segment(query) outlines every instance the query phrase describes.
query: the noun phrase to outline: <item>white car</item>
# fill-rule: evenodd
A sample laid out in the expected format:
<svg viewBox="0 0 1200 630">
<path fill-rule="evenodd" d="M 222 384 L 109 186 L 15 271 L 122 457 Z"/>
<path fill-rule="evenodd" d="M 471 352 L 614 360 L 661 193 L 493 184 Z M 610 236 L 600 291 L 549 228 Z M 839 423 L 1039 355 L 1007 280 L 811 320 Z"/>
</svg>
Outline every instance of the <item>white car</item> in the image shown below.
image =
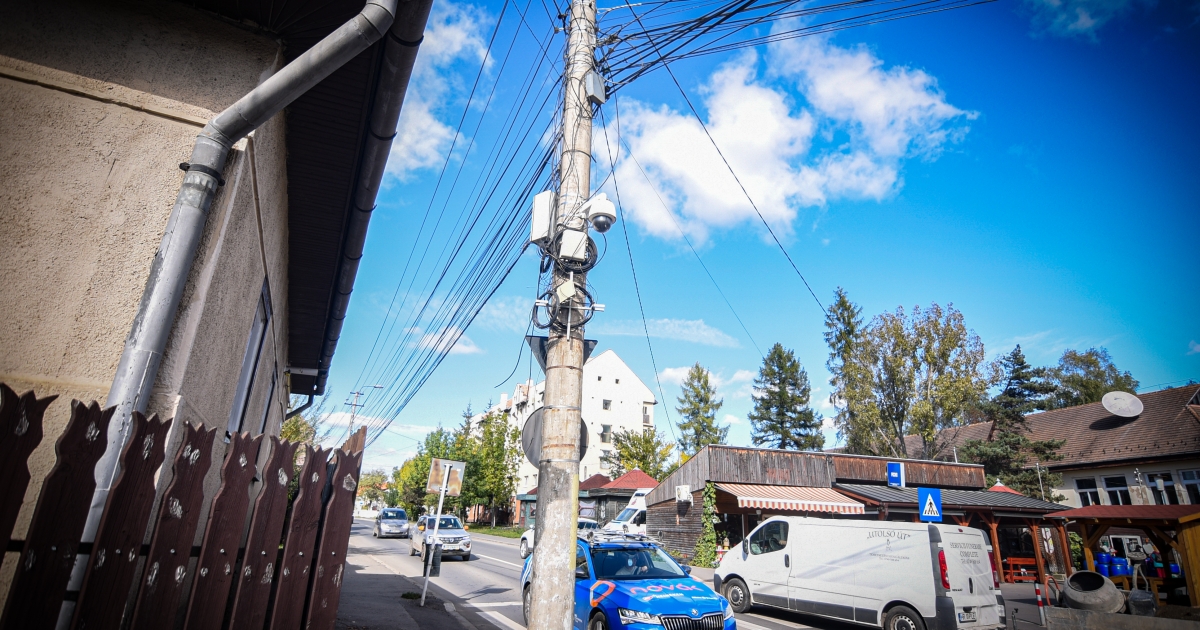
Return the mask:
<svg viewBox="0 0 1200 630">
<path fill-rule="evenodd" d="M 463 560 L 470 560 L 471 548 L 471 540 L 466 528 L 456 516 L 444 515 L 439 517 L 437 537 L 442 546 L 442 555 L 457 555 Z M 417 522 L 415 529 L 410 535 L 410 555 L 419 555 L 424 559 L 426 554 L 434 548 L 434 520 L 432 516 L 422 516 Z"/>
<path fill-rule="evenodd" d="M 520 541 L 520 554 L 521 558 L 527 558 L 533 551 L 535 547 L 535 530 L 531 528 L 523 532 Z M 595 520 L 584 518 L 578 519 L 578 530 L 581 535 L 585 534 L 589 530 L 595 530 L 599 529 L 599 525 Z"/>
<path fill-rule="evenodd" d="M 753 603 L 894 630 L 978 630 L 1003 628 L 1003 605 L 987 539 L 980 530 L 956 525 L 784 517 L 772 517 L 758 526 L 742 544 L 726 553 L 714 575 L 714 589 L 726 596 L 735 612 L 747 612 Z"/>
<path fill-rule="evenodd" d="M 383 508 L 376 517 L 372 533 L 374 537 L 381 538 L 392 536 L 398 536 L 402 538 L 409 538 L 410 528 L 406 511 L 400 508 Z"/>
</svg>

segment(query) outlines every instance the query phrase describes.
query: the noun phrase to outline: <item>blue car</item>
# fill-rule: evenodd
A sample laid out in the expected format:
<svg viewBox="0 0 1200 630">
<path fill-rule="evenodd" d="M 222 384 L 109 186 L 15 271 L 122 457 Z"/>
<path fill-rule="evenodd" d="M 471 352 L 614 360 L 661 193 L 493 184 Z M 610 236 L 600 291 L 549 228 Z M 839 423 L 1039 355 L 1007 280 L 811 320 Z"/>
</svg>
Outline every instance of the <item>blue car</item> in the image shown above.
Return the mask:
<svg viewBox="0 0 1200 630">
<path fill-rule="evenodd" d="M 625 536 L 608 537 L 598 535 L 591 540 L 580 539 L 577 544 L 574 630 L 737 630 L 730 603 L 706 584 L 690 576 L 690 567 L 680 565 L 652 541 L 641 537 Z M 526 562 L 521 575 L 523 610 L 527 627 L 530 610 L 533 555 Z"/>
</svg>

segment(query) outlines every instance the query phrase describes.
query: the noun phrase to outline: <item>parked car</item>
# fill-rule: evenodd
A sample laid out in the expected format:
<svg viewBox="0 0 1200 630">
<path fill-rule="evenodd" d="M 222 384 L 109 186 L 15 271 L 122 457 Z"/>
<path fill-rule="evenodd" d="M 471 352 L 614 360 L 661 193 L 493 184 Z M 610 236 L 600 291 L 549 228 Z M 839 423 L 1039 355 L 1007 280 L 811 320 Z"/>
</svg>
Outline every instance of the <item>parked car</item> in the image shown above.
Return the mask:
<svg viewBox="0 0 1200 630">
<path fill-rule="evenodd" d="M 522 535 L 520 541 L 520 555 L 522 559 L 526 558 L 531 554 L 535 547 L 535 532 L 534 528 L 528 528 Z M 577 528 L 581 535 L 589 531 L 595 530 L 599 529 L 599 525 L 595 520 L 580 517 Z"/>
<path fill-rule="evenodd" d="M 1002 628 L 1003 606 L 987 540 L 980 530 L 955 525 L 783 517 L 771 517 L 756 528 L 737 549 L 727 551 L 714 575 L 714 587 L 725 594 L 736 612 L 746 612 L 754 603 L 895 630 L 965 630 Z"/>
<path fill-rule="evenodd" d="M 373 530 L 373 536 L 380 538 L 395 536 L 405 538 L 409 538 L 409 524 L 408 517 L 405 510 L 398 508 L 383 508 L 376 517 Z"/>
<path fill-rule="evenodd" d="M 442 555 L 457 555 L 463 560 L 470 560 L 471 546 L 470 536 L 467 532 L 467 528 L 456 516 L 444 515 L 439 517 L 437 537 L 442 545 Z M 432 550 L 434 543 L 434 516 L 421 516 L 416 525 L 416 530 L 410 537 L 410 555 L 419 555 L 424 559 L 426 553 Z"/>
<path fill-rule="evenodd" d="M 588 540 L 580 539 L 577 543 L 575 592 L 574 597 L 574 630 L 736 630 L 736 623 L 730 603 L 706 584 L 690 576 L 690 567 L 679 565 L 654 542 L 639 536 L 605 535 L 598 532 Z M 523 613 L 527 626 L 532 602 L 531 576 L 533 556 L 526 560 L 521 576 Z"/>
</svg>

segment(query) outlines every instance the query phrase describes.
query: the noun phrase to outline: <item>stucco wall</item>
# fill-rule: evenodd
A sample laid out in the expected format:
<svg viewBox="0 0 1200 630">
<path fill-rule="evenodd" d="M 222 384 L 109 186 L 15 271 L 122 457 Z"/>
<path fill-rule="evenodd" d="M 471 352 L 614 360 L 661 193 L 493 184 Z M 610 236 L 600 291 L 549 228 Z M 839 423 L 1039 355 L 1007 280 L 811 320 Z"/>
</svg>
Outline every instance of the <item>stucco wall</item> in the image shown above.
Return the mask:
<svg viewBox="0 0 1200 630">
<path fill-rule="evenodd" d="M 54 463 L 53 445 L 67 419 L 71 398 L 104 401 L 182 177 L 177 165 L 187 159 L 200 125 L 270 75 L 281 60 L 278 43 L 179 4 L 167 2 L 85 2 L 37 3 L 22 0 L 0 4 L 0 357 L 0 380 L 19 390 L 60 396 L 47 412 L 45 438 L 30 460 L 32 480 L 13 536 L 24 537 L 42 479 Z M 268 433 L 277 433 L 286 406 L 286 223 L 285 118 L 281 114 L 236 147 L 225 174 L 228 184 L 217 195 L 160 372 L 149 411 L 224 428 L 263 279 L 269 277 L 274 317 L 252 395 L 252 415 L 270 407 Z M 15 554 L 8 554 L 0 572 L 0 606 L 8 587 Z M 215 473 L 225 452 L 220 438 L 213 457 Z M 272 371 L 278 379 L 273 400 L 266 401 Z M 210 498 L 219 478 L 210 474 Z"/>
<path fill-rule="evenodd" d="M 1117 476 L 1124 476 L 1133 505 L 1154 505 L 1155 499 L 1149 486 L 1148 476 L 1157 473 L 1170 473 L 1179 502 L 1184 505 L 1191 503 L 1182 478 L 1182 471 L 1200 471 L 1200 457 L 1176 461 L 1134 466 L 1120 466 L 1102 467 L 1085 470 L 1062 471 L 1063 479 L 1061 486 L 1054 488 L 1054 492 L 1067 498 L 1061 503 L 1074 507 L 1082 507 L 1075 483 L 1077 479 L 1093 479 L 1097 484 L 1101 502 L 1105 505 L 1111 504 L 1104 481 L 1104 477 Z M 1141 479 L 1140 483 L 1137 478 L 1140 473 Z"/>
</svg>

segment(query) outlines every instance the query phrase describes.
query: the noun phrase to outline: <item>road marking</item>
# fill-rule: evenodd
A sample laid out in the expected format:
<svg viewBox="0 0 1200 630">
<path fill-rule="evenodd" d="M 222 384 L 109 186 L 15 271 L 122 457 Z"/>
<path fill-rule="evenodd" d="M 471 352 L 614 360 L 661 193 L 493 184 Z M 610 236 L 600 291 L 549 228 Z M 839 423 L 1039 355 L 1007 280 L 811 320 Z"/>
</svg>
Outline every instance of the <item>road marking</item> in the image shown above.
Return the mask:
<svg viewBox="0 0 1200 630">
<path fill-rule="evenodd" d="M 469 601 L 465 604 L 478 608 L 504 607 L 511 606 L 519 606 L 523 604 L 520 601 L 500 602 L 474 603 Z"/>
<path fill-rule="evenodd" d="M 464 628 L 464 630 L 477 630 L 468 620 L 455 610 L 455 605 L 449 602 L 444 603 L 445 608 Z"/>
<path fill-rule="evenodd" d="M 776 618 L 766 616 L 754 613 L 744 613 L 747 615 L 752 616 L 767 621 L 789 627 L 803 629 L 811 628 L 811 626 L 801 624 Z M 770 629 L 762 629 L 766 630 Z"/>
<path fill-rule="evenodd" d="M 514 563 L 496 558 L 476 553 L 475 554 L 478 557 L 483 558 L 510 565 L 519 568 L 523 568 L 523 565 Z"/>
<path fill-rule="evenodd" d="M 478 613 L 487 619 L 502 630 L 525 630 L 525 627 L 497 612 L 485 611 Z"/>
</svg>

